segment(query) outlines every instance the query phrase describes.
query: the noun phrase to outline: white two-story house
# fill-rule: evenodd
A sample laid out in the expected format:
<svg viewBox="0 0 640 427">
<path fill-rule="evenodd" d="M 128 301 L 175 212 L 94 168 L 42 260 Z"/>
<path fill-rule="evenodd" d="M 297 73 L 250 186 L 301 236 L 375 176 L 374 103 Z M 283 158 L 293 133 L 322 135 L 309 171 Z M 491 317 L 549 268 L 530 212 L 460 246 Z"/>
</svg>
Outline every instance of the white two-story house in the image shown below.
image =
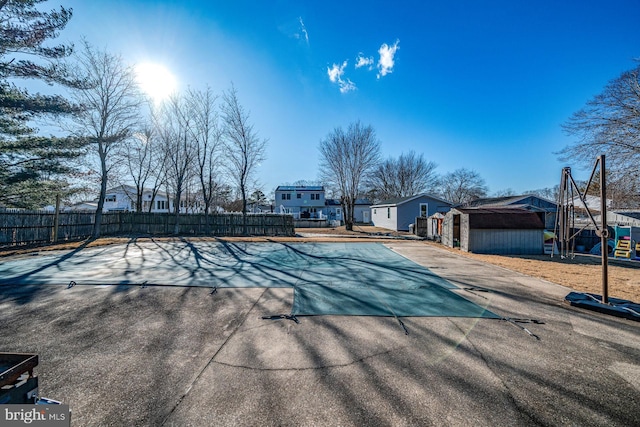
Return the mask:
<svg viewBox="0 0 640 427">
<path fill-rule="evenodd" d="M 104 207 L 104 211 L 136 211 L 136 191 L 135 187 L 128 185 L 122 185 L 110 189 L 105 193 Z M 165 192 L 159 191 L 153 196 L 152 190 L 148 189 L 143 189 L 142 198 L 142 212 L 163 213 L 174 212 L 174 199 L 167 196 Z M 203 203 L 198 199 L 197 195 L 190 194 L 182 197 L 180 203 L 180 213 L 198 213 L 202 212 Z"/>
<path fill-rule="evenodd" d="M 324 212 L 325 206 L 325 191 L 323 186 L 285 186 L 278 186 L 275 191 L 275 202 L 276 212 L 293 215 L 297 219 L 327 219 Z"/>
<path fill-rule="evenodd" d="M 104 206 L 104 211 L 136 211 L 136 191 L 135 187 L 128 185 L 120 185 L 120 186 L 108 189 L 105 195 Z M 170 201 L 165 192 L 158 192 L 153 198 L 151 190 L 145 189 L 143 191 L 142 204 L 142 212 L 152 212 L 165 213 L 169 212 L 170 206 Z"/>
</svg>

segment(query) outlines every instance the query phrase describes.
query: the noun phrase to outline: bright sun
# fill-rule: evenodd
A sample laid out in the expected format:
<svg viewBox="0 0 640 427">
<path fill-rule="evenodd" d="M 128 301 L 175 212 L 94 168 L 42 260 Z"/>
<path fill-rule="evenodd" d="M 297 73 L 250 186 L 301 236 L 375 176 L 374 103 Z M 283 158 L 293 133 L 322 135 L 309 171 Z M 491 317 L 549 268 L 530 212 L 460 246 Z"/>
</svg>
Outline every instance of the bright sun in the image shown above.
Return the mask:
<svg viewBox="0 0 640 427">
<path fill-rule="evenodd" d="M 138 82 L 142 90 L 156 102 L 159 102 L 166 98 L 170 95 L 175 92 L 177 85 L 176 79 L 168 69 L 162 65 L 156 63 L 147 62 L 139 64 L 135 68 Z"/>
</svg>

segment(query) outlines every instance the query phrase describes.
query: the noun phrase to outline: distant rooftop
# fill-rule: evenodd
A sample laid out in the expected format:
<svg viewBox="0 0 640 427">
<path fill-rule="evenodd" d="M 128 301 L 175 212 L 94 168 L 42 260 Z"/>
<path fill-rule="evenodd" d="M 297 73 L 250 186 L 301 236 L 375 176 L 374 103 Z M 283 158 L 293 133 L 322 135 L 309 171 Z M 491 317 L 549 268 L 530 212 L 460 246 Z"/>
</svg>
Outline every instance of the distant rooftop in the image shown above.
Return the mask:
<svg viewBox="0 0 640 427">
<path fill-rule="evenodd" d="M 470 202 L 464 205 L 464 207 L 477 207 L 484 206 L 488 207 L 493 206 L 497 207 L 511 205 L 516 204 L 524 199 L 532 197 L 545 201 L 552 204 L 555 204 L 555 202 L 536 195 L 528 194 L 522 195 L 516 195 L 500 197 L 484 198 L 477 199 Z"/>
<path fill-rule="evenodd" d="M 400 198 L 389 199 L 378 202 L 373 206 L 390 206 L 399 205 L 412 200 L 422 197 L 427 197 L 431 199 L 439 201 L 446 204 L 451 205 L 451 203 L 438 197 L 428 193 L 422 193 L 416 195 Z"/>
<path fill-rule="evenodd" d="M 284 185 L 282 186 L 278 186 L 275 191 L 324 191 L 324 187 L 322 186 L 288 186 Z"/>
<path fill-rule="evenodd" d="M 372 204 L 370 200 L 365 198 L 355 199 L 355 205 L 367 205 L 367 206 Z M 326 201 L 326 205 L 329 206 L 339 206 L 341 205 L 340 200 L 336 199 L 327 199 Z"/>
<path fill-rule="evenodd" d="M 636 210 L 615 210 L 614 208 L 613 212 L 617 214 L 622 215 L 636 219 L 640 219 L 640 211 Z"/>
</svg>

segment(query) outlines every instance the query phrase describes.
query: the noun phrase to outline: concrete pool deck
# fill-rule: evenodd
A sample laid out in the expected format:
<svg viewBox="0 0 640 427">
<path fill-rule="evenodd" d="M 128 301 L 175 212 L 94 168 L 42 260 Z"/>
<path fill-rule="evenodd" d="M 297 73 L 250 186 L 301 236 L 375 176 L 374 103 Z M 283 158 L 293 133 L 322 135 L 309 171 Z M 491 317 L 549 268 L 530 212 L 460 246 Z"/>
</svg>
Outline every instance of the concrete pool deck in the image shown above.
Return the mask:
<svg viewBox="0 0 640 427">
<path fill-rule="evenodd" d="M 407 336 L 393 317 L 353 316 L 304 316 L 298 324 L 286 319 L 264 320 L 264 315 L 291 312 L 292 288 L 218 288 L 214 294 L 211 288 L 143 287 L 137 277 L 141 260 L 133 256 L 108 263 L 108 253 L 123 253 L 125 247 L 105 247 L 92 258 L 103 263 L 96 272 L 69 252 L 4 258 L 3 267 L 27 258 L 39 268 L 64 258 L 78 278 L 95 279 L 112 268 L 124 268 L 133 285 L 115 284 L 54 284 L 6 283 L 0 286 L 0 350 L 39 353 L 40 394 L 70 404 L 75 425 L 506 425 L 638 425 L 640 416 L 640 329 L 637 322 L 579 310 L 561 302 L 569 289 L 463 257 L 416 242 L 395 241 L 385 245 L 461 288 L 456 293 L 507 318 L 539 321 L 544 323 L 513 323 L 492 319 L 441 317 L 403 317 Z M 192 247 L 171 253 L 145 248 L 162 278 L 177 272 L 163 269 L 167 260 L 195 260 Z M 198 274 L 197 265 L 188 264 L 180 275 Z M 540 338 L 530 336 L 521 326 Z"/>
</svg>

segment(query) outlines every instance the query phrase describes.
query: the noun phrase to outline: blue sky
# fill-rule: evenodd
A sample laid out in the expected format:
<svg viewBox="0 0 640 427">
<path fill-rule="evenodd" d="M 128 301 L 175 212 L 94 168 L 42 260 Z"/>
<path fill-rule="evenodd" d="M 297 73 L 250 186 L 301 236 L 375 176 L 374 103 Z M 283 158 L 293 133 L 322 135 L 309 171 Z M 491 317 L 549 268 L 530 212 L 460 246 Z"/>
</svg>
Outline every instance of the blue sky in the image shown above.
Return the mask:
<svg viewBox="0 0 640 427">
<path fill-rule="evenodd" d="M 557 185 L 563 165 L 555 153 L 571 142 L 559 126 L 622 71 L 635 67 L 634 58 L 640 58 L 640 1 L 466 1 L 326 2 L 291 0 L 243 1 L 52 0 L 45 5 L 72 7 L 75 15 L 59 39 L 74 40 L 84 34 L 90 43 L 119 54 L 132 63 L 150 61 L 163 64 L 176 76 L 180 88 L 209 86 L 219 93 L 233 83 L 260 136 L 269 140 L 267 158 L 256 174 L 265 192 L 271 192 L 277 185 L 318 178 L 318 144 L 333 128 L 358 120 L 375 128 L 385 158 L 413 150 L 437 163 L 440 175 L 462 167 L 475 170 L 485 179 L 492 193 L 509 188 L 517 192 Z M 372 64 L 357 67 L 359 57 Z"/>
</svg>

